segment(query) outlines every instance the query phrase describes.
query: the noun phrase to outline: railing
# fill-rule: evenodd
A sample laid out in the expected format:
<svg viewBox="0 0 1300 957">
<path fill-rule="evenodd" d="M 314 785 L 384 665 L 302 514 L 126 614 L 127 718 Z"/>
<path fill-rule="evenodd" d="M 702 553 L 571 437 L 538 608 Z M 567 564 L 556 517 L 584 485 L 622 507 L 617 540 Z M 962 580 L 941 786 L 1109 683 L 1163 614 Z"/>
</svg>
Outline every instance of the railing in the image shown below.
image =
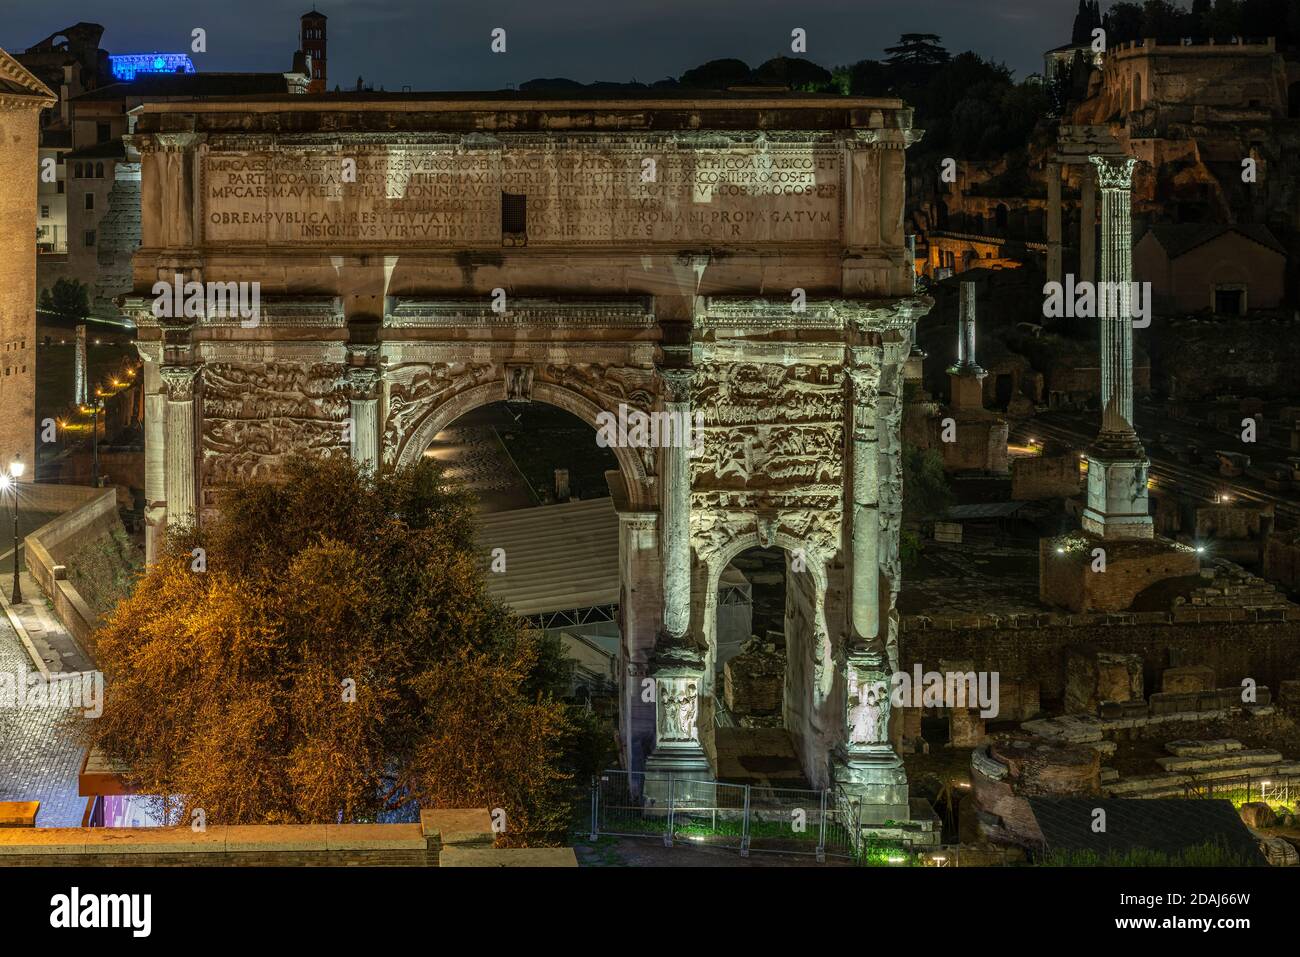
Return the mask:
<svg viewBox="0 0 1300 957">
<path fill-rule="evenodd" d="M 679 842 L 734 848 L 744 857 L 752 851 L 811 856 L 821 863 L 830 857 L 857 861 L 862 849 L 861 826 L 858 807 L 839 790 L 813 790 L 732 784 L 670 773 L 607 771 L 592 779 L 590 837 L 593 841 L 602 835 L 633 837 L 660 837 L 667 847 Z"/>
<path fill-rule="evenodd" d="M 1266 803 L 1271 806 L 1284 805 L 1291 807 L 1300 796 L 1300 777 L 1291 775 L 1273 775 L 1263 774 L 1259 776 L 1246 775 L 1228 779 L 1207 779 L 1188 783 L 1184 789 L 1186 798 L 1229 800 L 1236 806 L 1255 801 Z"/>
</svg>

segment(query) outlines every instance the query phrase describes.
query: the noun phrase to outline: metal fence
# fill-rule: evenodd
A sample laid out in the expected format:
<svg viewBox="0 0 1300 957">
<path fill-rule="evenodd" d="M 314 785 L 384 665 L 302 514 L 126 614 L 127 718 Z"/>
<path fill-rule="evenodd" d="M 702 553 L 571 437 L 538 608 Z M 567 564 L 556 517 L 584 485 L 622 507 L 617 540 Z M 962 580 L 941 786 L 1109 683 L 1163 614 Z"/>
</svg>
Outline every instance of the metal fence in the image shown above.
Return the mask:
<svg viewBox="0 0 1300 957">
<path fill-rule="evenodd" d="M 861 830 L 857 807 L 838 792 L 731 784 L 671 773 L 608 771 L 592 779 L 590 834 L 592 841 L 603 835 L 661 838 L 667 847 L 677 843 L 732 847 L 745 857 L 752 851 L 804 855 L 823 861 L 829 858 L 856 859 L 861 846 Z"/>
<path fill-rule="evenodd" d="M 1207 779 L 1188 783 L 1184 789 L 1186 798 L 1229 800 L 1238 806 L 1245 803 L 1257 801 L 1272 805 L 1283 804 L 1291 808 L 1300 797 L 1300 777 L 1290 775 L 1272 776 L 1262 775 L 1247 775 L 1226 779 Z"/>
</svg>

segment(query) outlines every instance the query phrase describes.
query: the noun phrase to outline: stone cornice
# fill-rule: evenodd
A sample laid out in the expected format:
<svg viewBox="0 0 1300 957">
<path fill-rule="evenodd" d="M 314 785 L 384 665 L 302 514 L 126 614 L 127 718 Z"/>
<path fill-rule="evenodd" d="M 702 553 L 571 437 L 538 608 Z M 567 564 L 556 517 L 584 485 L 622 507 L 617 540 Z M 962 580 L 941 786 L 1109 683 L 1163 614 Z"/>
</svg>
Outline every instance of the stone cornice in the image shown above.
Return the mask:
<svg viewBox="0 0 1300 957">
<path fill-rule="evenodd" d="M 391 310 L 386 310 L 383 326 L 391 328 L 465 329 L 533 326 L 549 329 L 652 329 L 656 323 L 652 298 L 638 297 L 633 299 L 592 301 L 520 298 L 507 299 L 508 307 L 504 313 L 494 312 L 489 298 L 433 300 L 398 299 Z"/>
<path fill-rule="evenodd" d="M 706 329 L 745 329 L 759 331 L 802 329 L 871 331 L 909 330 L 916 320 L 928 312 L 932 303 L 921 297 L 880 300 L 860 300 L 838 299 L 809 300 L 803 312 L 793 312 L 789 301 L 761 298 L 717 297 L 703 297 L 702 306 L 697 305 L 695 327 Z"/>
<path fill-rule="evenodd" d="M 211 150 L 253 150 L 271 148 L 328 152 L 357 147 L 363 148 L 420 147 L 458 151 L 590 148 L 595 141 L 613 152 L 626 151 L 640 153 L 647 149 L 691 151 L 696 150 L 773 150 L 849 147 L 906 146 L 911 141 L 904 130 L 862 130 L 859 135 L 846 137 L 837 131 L 811 130 L 666 131 L 614 130 L 585 132 L 501 132 L 492 134 L 406 131 L 291 134 L 253 133 L 212 133 L 205 140 Z"/>
<path fill-rule="evenodd" d="M 345 324 L 342 300 L 338 297 L 323 296 L 318 297 L 287 299 L 260 299 L 257 326 L 289 328 L 342 328 Z M 168 320 L 160 321 L 152 312 L 153 297 L 126 296 L 121 298 L 121 309 L 142 328 L 163 326 Z M 193 329 L 239 327 L 252 328 L 237 316 L 217 317 L 202 317 L 185 320 L 181 323 Z"/>
</svg>

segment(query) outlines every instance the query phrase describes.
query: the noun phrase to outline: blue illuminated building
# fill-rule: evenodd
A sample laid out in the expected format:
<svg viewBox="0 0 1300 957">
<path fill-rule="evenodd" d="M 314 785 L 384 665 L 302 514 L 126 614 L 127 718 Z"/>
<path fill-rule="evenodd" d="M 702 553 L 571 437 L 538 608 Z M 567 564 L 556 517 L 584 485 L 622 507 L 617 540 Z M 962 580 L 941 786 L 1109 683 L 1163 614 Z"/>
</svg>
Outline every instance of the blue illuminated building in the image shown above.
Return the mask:
<svg viewBox="0 0 1300 957">
<path fill-rule="evenodd" d="M 189 56 L 182 53 L 150 53 L 142 54 L 109 55 L 112 74 L 116 80 L 131 81 L 140 73 L 195 73 L 196 70 Z"/>
</svg>

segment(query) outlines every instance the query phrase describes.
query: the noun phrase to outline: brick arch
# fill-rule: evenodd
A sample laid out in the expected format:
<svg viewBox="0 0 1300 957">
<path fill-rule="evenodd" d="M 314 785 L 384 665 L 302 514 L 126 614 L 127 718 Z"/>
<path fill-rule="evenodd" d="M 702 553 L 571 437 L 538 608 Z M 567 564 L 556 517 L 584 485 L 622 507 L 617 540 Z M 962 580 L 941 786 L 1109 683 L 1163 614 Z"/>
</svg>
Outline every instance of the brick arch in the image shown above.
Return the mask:
<svg viewBox="0 0 1300 957">
<path fill-rule="evenodd" d="M 496 379 L 475 385 L 436 405 L 423 416 L 403 439 L 397 457 L 398 466 L 411 465 L 431 446 L 436 435 L 469 411 L 504 399 L 504 379 Z M 605 410 L 578 393 L 552 383 L 535 381 L 532 387 L 533 400 L 543 402 L 574 414 L 595 429 L 598 415 Z M 634 449 L 614 446 L 613 451 L 627 486 L 632 508 L 638 510 L 655 507 L 649 489 L 649 479 L 644 463 Z"/>
</svg>

